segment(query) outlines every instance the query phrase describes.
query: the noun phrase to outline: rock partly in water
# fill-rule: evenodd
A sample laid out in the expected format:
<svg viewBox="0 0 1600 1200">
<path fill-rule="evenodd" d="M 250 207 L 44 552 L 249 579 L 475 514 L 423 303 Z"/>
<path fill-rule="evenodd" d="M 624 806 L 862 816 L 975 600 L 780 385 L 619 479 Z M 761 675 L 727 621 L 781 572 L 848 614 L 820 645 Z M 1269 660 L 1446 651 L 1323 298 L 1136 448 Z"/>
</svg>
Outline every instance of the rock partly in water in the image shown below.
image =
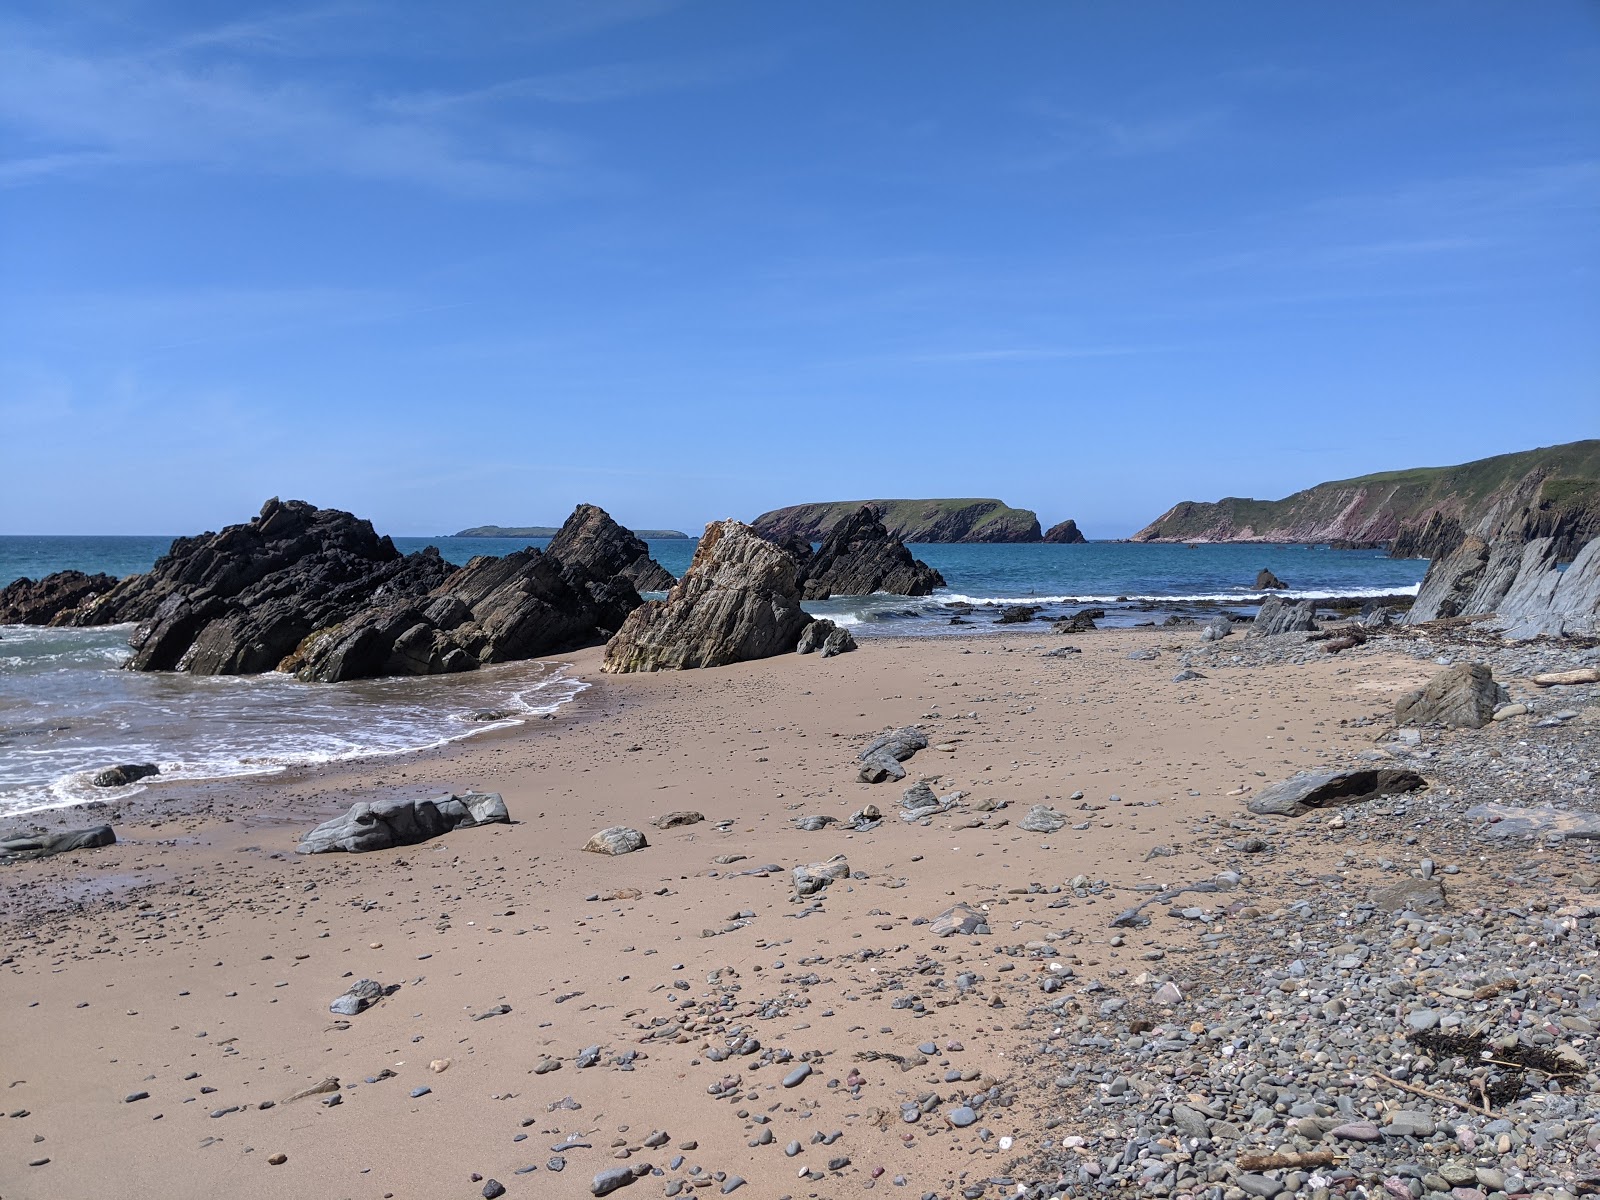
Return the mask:
<svg viewBox="0 0 1600 1200">
<path fill-rule="evenodd" d="M 583 851 L 613 856 L 630 853 L 645 847 L 649 844 L 643 834 L 637 830 L 623 826 L 614 826 L 602 829 L 593 834 L 583 847 Z"/>
<path fill-rule="evenodd" d="M 424 842 L 448 832 L 491 823 L 509 823 L 509 815 L 500 793 L 447 794 L 424 799 L 395 799 L 355 804 L 346 814 L 322 824 L 306 835 L 295 852 L 303 854 L 334 852 L 361 853 Z"/>
<path fill-rule="evenodd" d="M 708 524 L 688 570 L 663 601 L 648 602 L 631 612 L 607 646 L 602 671 L 617 673 L 720 666 L 794 651 L 803 628 L 813 619 L 801 609 L 797 569 L 793 559 L 740 521 L 728 520 Z"/>
<path fill-rule="evenodd" d="M 91 786 L 103 788 L 126 786 L 139 780 L 159 774 L 159 766 L 155 764 L 146 763 L 142 764 L 122 764 L 106 768 L 95 775 L 91 781 Z"/>
<path fill-rule="evenodd" d="M 1427 787 L 1426 781 L 1414 772 L 1395 769 L 1374 769 L 1345 772 L 1303 773 L 1265 789 L 1248 802 L 1248 810 L 1256 815 L 1298 816 L 1317 809 L 1361 803 L 1383 796 L 1412 792 Z"/>
<path fill-rule="evenodd" d="M 1053 526 L 1045 532 L 1042 539 L 1044 543 L 1059 544 L 1086 544 L 1088 539 L 1081 533 L 1074 519 L 1068 519 Z"/>
<path fill-rule="evenodd" d="M 1288 586 L 1269 569 L 1264 568 L 1259 571 L 1254 584 L 1255 590 L 1282 590 Z"/>
<path fill-rule="evenodd" d="M 1497 708 L 1507 700 L 1503 689 L 1494 682 L 1490 669 L 1483 664 L 1459 663 L 1437 674 L 1422 688 L 1406 693 L 1396 702 L 1395 717 L 1397 725 L 1438 725 L 1450 728 L 1480 728 L 1491 723 Z"/>
<path fill-rule="evenodd" d="M 1249 631 L 1249 636 L 1268 636 L 1292 632 L 1307 632 L 1316 629 L 1314 618 L 1315 606 L 1309 599 L 1287 605 L 1280 598 L 1273 596 L 1263 602 Z"/>
<path fill-rule="evenodd" d="M 46 834 L 24 835 L 0 840 L 0 863 L 47 857 L 75 850 L 101 847 L 115 844 L 117 838 L 111 825 L 100 825 L 83 829 Z"/>
<path fill-rule="evenodd" d="M 833 525 L 820 545 L 801 568 L 802 595 L 805 600 L 822 600 L 834 595 L 865 595 L 880 592 L 911 596 L 928 595 L 946 582 L 941 575 L 927 564 L 915 559 L 901 542 L 888 533 L 876 509 L 864 504 L 853 514 Z"/>
<path fill-rule="evenodd" d="M 110 591 L 119 582 L 114 577 L 104 574 L 87 574 L 75 569 L 55 573 L 37 581 L 24 577 L 15 580 L 0 590 L 0 624 L 44 625 L 67 624 L 74 612 Z"/>
<path fill-rule="evenodd" d="M 617 523 L 600 507 L 580 503 L 544 550 L 570 572 L 576 572 L 595 582 L 604 582 L 619 577 L 625 579 L 639 592 L 670 590 L 677 580 L 652 558 L 644 541 Z"/>
</svg>

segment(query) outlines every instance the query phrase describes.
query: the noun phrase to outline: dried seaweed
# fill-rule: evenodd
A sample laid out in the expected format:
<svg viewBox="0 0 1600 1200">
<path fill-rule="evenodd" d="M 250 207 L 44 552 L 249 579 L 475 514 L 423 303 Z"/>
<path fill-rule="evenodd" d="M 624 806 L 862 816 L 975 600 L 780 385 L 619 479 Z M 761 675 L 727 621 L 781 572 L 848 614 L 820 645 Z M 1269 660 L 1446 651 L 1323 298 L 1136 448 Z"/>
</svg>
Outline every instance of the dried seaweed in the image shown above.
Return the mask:
<svg viewBox="0 0 1600 1200">
<path fill-rule="evenodd" d="M 1483 1066 L 1498 1068 L 1476 1082 L 1488 1106 L 1500 1106 L 1516 1100 L 1527 1090 L 1529 1071 L 1556 1080 L 1581 1077 L 1568 1060 L 1549 1050 L 1519 1043 L 1507 1048 L 1497 1048 L 1482 1034 L 1469 1034 L 1440 1030 L 1428 1030 L 1410 1033 L 1409 1040 L 1439 1062 L 1450 1059 L 1460 1059 L 1464 1068 Z M 1448 1076 L 1449 1071 L 1437 1072 Z"/>
</svg>

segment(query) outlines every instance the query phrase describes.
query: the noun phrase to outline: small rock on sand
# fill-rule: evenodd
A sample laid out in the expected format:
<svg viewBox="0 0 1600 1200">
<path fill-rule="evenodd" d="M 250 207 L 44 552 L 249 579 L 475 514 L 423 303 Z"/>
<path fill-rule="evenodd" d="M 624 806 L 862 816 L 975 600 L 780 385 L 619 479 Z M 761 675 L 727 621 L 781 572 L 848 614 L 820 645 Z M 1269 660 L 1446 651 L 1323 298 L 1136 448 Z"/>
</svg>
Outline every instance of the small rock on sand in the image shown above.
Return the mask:
<svg viewBox="0 0 1600 1200">
<path fill-rule="evenodd" d="M 614 856 L 634 852 L 649 845 L 643 834 L 636 830 L 622 826 L 614 826 L 597 831 L 583 847 L 583 851 Z"/>
</svg>

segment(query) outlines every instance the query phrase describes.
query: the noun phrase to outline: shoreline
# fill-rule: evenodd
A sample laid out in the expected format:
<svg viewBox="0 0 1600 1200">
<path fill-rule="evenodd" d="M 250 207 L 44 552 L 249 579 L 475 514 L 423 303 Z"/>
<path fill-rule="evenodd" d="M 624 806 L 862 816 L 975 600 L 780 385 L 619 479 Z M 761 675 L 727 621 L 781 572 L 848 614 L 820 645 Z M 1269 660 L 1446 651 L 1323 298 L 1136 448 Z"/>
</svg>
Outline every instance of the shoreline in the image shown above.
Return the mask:
<svg viewBox="0 0 1600 1200">
<path fill-rule="evenodd" d="M 1473 649 L 1468 631 L 1421 630 L 1331 656 L 1296 635 L 1200 644 L 1193 629 L 1107 629 L 1072 639 L 1080 653 L 1044 658 L 1063 639 L 1025 628 L 959 639 L 875 638 L 833 660 L 791 656 L 696 672 L 598 678 L 598 649 L 563 659 L 596 685 L 549 719 L 389 762 L 197 788 L 188 815 L 120 826 L 118 846 L 0 869 L 0 1008 L 14 1037 L 7 1108 L 30 1115 L 0 1122 L 0 1191 L 10 1200 L 69 1194 L 163 1195 L 179 1171 L 195 1189 L 242 1196 L 475 1197 L 492 1178 L 514 1199 L 587 1196 L 598 1172 L 650 1163 L 623 1195 L 719 1194 L 734 1175 L 750 1181 L 738 1195 L 823 1198 L 904 1181 L 905 1196 L 997 1197 L 1060 1178 L 1044 1195 L 1231 1195 L 1241 1153 L 1333 1144 L 1353 1178 L 1327 1195 L 1359 1197 L 1413 1158 L 1424 1174 L 1462 1159 L 1450 1108 L 1361 1081 L 1408 1071 L 1398 1013 L 1466 1005 L 1441 992 L 1502 962 L 1530 988 L 1483 1004 L 1493 1014 L 1536 1010 L 1571 1042 L 1597 1002 L 1541 974 L 1551 954 L 1577 965 L 1594 959 L 1594 918 L 1550 915 L 1598 889 L 1593 843 L 1480 846 L 1464 812 L 1484 788 L 1600 809 L 1574 766 L 1600 720 L 1598 688 L 1539 698 L 1538 720 L 1569 703 L 1579 715 L 1544 729 L 1531 718 L 1410 741 L 1389 735 L 1393 697 Z M 470 785 L 503 793 L 513 821 L 367 855 L 295 856 L 297 833 L 363 797 L 430 794 Z M 1431 790 L 1290 820 L 1245 816 L 1248 795 L 1296 770 L 1385 760 L 1424 771 Z M 1519 1139 L 1554 1120 L 1570 1133 L 1470 1157 L 1530 1180 L 1565 1179 L 1599 1152 L 1585 1137 L 1600 1101 L 1569 1087 L 1508 1107 Z M 908 723 L 931 735 L 900 785 L 856 782 L 855 756 L 877 730 Z M 1384 1127 L 1424 1109 L 1438 1134 L 1366 1143 L 1324 1142 L 1338 1096 Z M 1298 1059 L 1320 1006 L 1340 997 L 1350 1011 L 1327 1029 L 1358 1065 L 1353 1076 Z M 1365 907 L 1387 887 L 1420 885 L 1423 858 L 1436 863 L 1447 904 L 1408 917 Z M 1256 1125 L 1233 1063 L 1255 1062 L 1297 1097 Z M 951 811 L 914 824 L 898 819 L 900 792 L 918 779 L 964 796 Z M 852 873 L 803 903 L 794 899 L 790 867 L 845 853 Z M 1569 650 L 1538 646 L 1485 651 L 1512 686 Z M 645 831 L 649 847 L 615 859 L 579 850 L 592 831 L 617 823 Z M 330 1019 L 329 1001 L 363 976 L 399 990 L 357 1017 Z M 962 902 L 985 914 L 990 933 L 940 938 L 927 922 Z M 889 817 L 868 832 L 794 827 L 807 814 L 845 819 L 868 803 Z M 1033 804 L 1053 805 L 1070 823 L 1052 835 L 1017 828 Z M 1335 966 L 1353 940 L 1394 994 Z M 673 810 L 703 811 L 705 822 L 659 831 L 650 819 Z M 1326 1186 L 1275 1168 L 1262 1177 L 1306 1196 Z M 1180 894 L 1146 911 L 1149 926 L 1115 927 L 1119 911 Z M 1230 871 L 1240 878 L 1224 892 L 1174 893 Z M 1571 944 L 1550 940 L 1545 920 L 1572 921 Z M 339 1092 L 287 1100 L 330 1076 Z M 1198 1119 L 1204 1138 L 1175 1142 Z M 1185 662 L 1202 678 L 1172 681 Z"/>
</svg>

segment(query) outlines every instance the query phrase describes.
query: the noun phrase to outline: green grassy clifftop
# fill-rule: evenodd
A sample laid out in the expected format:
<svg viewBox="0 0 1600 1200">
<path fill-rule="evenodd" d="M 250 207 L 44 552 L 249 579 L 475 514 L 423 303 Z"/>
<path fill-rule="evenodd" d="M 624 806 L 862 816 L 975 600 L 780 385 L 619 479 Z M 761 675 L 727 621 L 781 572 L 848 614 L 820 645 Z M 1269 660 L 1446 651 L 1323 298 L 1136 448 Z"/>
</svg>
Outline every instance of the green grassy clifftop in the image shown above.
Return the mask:
<svg viewBox="0 0 1600 1200">
<path fill-rule="evenodd" d="M 1583 542 L 1600 535 L 1600 440 L 1593 439 L 1497 456 L 1454 466 L 1391 471 L 1323 483 L 1275 501 L 1228 497 L 1216 502 L 1181 502 L 1132 537 L 1140 542 L 1311 542 L 1342 541 L 1388 543 L 1394 556 L 1434 557 L 1453 549 L 1467 533 L 1524 538 L 1553 535 L 1561 544 L 1563 557 L 1570 557 Z"/>
</svg>

